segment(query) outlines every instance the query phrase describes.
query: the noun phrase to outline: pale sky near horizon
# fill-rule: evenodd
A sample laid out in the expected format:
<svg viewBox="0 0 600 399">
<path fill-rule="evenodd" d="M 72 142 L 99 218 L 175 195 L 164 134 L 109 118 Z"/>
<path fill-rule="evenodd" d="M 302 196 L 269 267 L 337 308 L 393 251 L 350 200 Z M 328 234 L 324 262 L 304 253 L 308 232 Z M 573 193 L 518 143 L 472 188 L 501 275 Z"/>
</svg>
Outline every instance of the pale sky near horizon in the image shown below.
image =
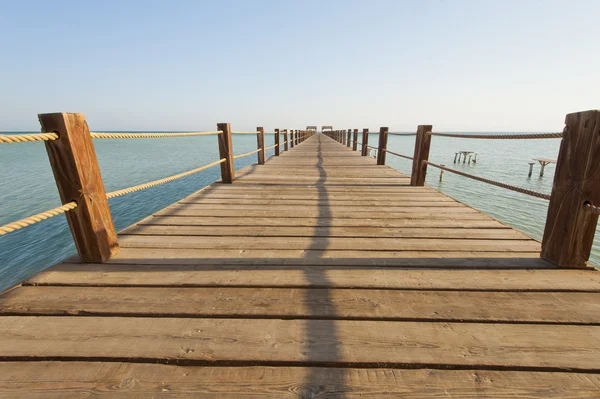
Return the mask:
<svg viewBox="0 0 600 399">
<path fill-rule="evenodd" d="M 415 131 L 417 124 L 433 124 L 436 131 L 561 131 L 566 113 L 600 108 L 600 0 L 555 1 L 551 0 L 409 1 L 258 0 L 236 1 L 55 1 L 0 0 L 0 131 L 39 130 L 37 112 L 82 112 L 93 130 L 213 130 L 217 122 L 231 122 L 233 130 L 254 130 L 255 126 L 299 128 L 314 124 L 350 128 L 389 126 L 392 131 Z"/>
</svg>

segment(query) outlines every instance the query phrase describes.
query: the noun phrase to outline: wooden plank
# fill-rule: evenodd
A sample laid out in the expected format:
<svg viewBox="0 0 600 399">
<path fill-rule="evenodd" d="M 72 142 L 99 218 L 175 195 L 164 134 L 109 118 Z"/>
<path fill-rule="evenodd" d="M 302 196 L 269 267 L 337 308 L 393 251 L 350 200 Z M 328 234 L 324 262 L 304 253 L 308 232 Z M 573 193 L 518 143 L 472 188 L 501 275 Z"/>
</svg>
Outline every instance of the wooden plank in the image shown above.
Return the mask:
<svg viewBox="0 0 600 399">
<path fill-rule="evenodd" d="M 104 262 L 117 253 L 119 249 L 116 232 L 110 212 L 105 189 L 89 129 L 84 114 L 66 113 L 38 114 L 42 132 L 53 132 L 59 134 L 59 139 L 45 141 L 45 145 L 62 203 L 66 204 L 76 200 L 78 206 L 65 214 L 80 257 L 88 262 Z"/>
<path fill-rule="evenodd" d="M 590 255 L 598 221 L 598 215 L 587 211 L 583 205 L 587 202 L 600 207 L 600 176 L 598 165 L 600 157 L 600 111 L 595 110 L 567 115 L 565 133 L 561 142 L 545 227 L 541 257 L 560 266 L 571 267 L 585 267 Z"/>
<path fill-rule="evenodd" d="M 501 252 L 532 252 L 539 251 L 541 245 L 536 241 L 530 239 L 512 240 L 464 239 L 436 239 L 407 238 L 400 240 L 393 238 L 315 237 L 270 237 L 269 241 L 261 237 L 247 237 L 233 240 L 229 237 L 211 236 L 204 236 L 162 235 L 158 236 L 148 235 L 121 235 L 120 240 L 121 248 L 168 248 L 191 249 L 283 249 L 338 250 L 352 250 L 358 248 L 363 251 L 376 251 L 380 252 L 393 251 L 447 251 L 451 252 L 472 251 Z"/>
<path fill-rule="evenodd" d="M 445 228 L 391 228 L 369 227 L 301 227 L 253 226 L 206 226 L 202 225 L 192 226 L 178 226 L 150 225 L 151 220 L 145 224 L 135 225 L 120 232 L 121 235 L 163 235 L 214 236 L 294 237 L 360 237 L 391 238 L 438 238 L 459 239 L 474 238 L 481 239 L 526 240 L 531 238 L 513 229 L 467 229 Z"/>
<path fill-rule="evenodd" d="M 506 226 L 492 219 L 472 219 L 458 220 L 450 218 L 443 219 L 417 218 L 412 215 L 410 219 L 406 218 L 398 219 L 381 219 L 373 218 L 353 219 L 297 218 L 277 217 L 278 213 L 272 217 L 252 217 L 226 218 L 215 216 L 153 216 L 138 223 L 141 224 L 188 226 L 192 225 L 209 226 L 288 226 L 327 227 L 331 228 L 342 227 L 423 228 L 456 228 L 457 236 L 461 236 L 460 230 L 466 228 L 497 228 L 506 229 Z"/>
<path fill-rule="evenodd" d="M 155 364 L 84 362 L 0 362 L 0 397 L 55 398 L 86 397 L 93 391 L 94 396 L 121 397 L 161 397 L 165 396 L 207 398 L 222 397 L 267 398 L 330 397 L 358 398 L 403 397 L 435 398 L 450 397 L 464 398 L 479 397 L 493 398 L 510 397 L 545 398 L 554 397 L 591 398 L 599 396 L 600 376 L 596 374 L 552 372 L 490 371 L 486 370 L 382 369 L 279 367 L 197 367 Z"/>
<path fill-rule="evenodd" d="M 434 204 L 430 204 L 419 203 L 415 206 L 385 206 L 385 205 L 374 207 L 356 206 L 345 204 L 338 205 L 326 204 L 307 204 L 302 206 L 301 213 L 311 214 L 313 212 L 318 212 L 319 214 L 339 211 L 356 212 L 365 215 L 373 213 L 380 214 L 387 213 L 391 214 L 396 213 L 428 212 L 438 210 L 446 214 L 463 213 L 478 213 L 478 211 L 458 203 L 451 203 L 452 206 Z M 197 202 L 191 202 L 174 204 L 167 209 L 172 210 L 200 211 L 209 210 L 238 210 L 242 211 L 251 210 L 265 210 L 265 206 L 259 203 L 246 203 L 246 201 L 241 201 L 237 203 L 224 204 L 199 201 Z M 269 211 L 288 211 L 292 208 L 285 203 L 281 204 L 269 204 Z M 286 212 L 284 214 L 290 213 Z"/>
<path fill-rule="evenodd" d="M 411 322 L 332 320 L 231 319 L 88 317 L 6 316 L 0 318 L 0 359 L 57 360 L 92 359 L 174 362 L 182 364 L 231 364 L 264 365 L 287 362 L 299 365 L 386 365 L 390 367 L 405 366 L 476 367 L 600 372 L 600 326 L 515 324 Z"/>
<path fill-rule="evenodd" d="M 343 266 L 366 266 L 427 268 L 554 268 L 555 266 L 539 258 L 539 250 L 530 252 L 442 251 L 382 251 L 289 249 L 285 250 L 267 249 L 202 249 L 160 248 L 134 248 L 124 247 L 117 256 L 111 259 L 109 263 L 138 264 L 177 264 L 214 265 L 218 264 L 239 265 L 278 265 Z M 73 258 L 72 262 L 79 262 L 78 258 Z"/>
<path fill-rule="evenodd" d="M 600 325 L 600 293 L 490 292 L 446 291 L 417 291 L 358 289 L 240 288 L 229 288 L 89 287 L 19 287 L 0 296 L 0 315 L 64 315 L 149 317 L 153 316 L 186 317 L 269 318 L 348 319 L 410 321 L 492 322 Z"/>
<path fill-rule="evenodd" d="M 384 267 L 267 266 L 263 265 L 247 266 L 231 266 L 224 264 L 215 266 L 174 264 L 156 265 L 106 264 L 102 265 L 62 263 L 30 278 L 25 284 L 30 285 L 132 286 L 240 287 L 353 288 L 418 290 L 491 291 L 600 292 L 600 272 L 593 270 L 566 270 L 562 269 L 548 270 L 490 270 L 396 269 Z"/>
</svg>

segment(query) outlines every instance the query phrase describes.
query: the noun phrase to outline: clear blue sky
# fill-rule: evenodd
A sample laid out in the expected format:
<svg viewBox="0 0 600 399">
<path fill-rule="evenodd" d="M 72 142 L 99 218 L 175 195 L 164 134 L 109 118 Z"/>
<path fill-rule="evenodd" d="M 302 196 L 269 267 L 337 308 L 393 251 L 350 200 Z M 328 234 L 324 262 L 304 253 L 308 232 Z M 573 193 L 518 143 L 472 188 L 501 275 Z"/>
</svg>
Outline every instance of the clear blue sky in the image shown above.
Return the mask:
<svg viewBox="0 0 600 399">
<path fill-rule="evenodd" d="M 212 130 L 217 122 L 231 122 L 234 130 L 253 129 L 257 126 L 298 128 L 310 124 L 354 128 L 388 126 L 393 130 L 414 131 L 417 124 L 432 124 L 437 131 L 554 131 L 562 129 L 565 113 L 600 108 L 600 1 L 503 0 L 455 1 L 246 0 L 240 1 L 57 1 L 0 0 L 0 130 L 38 130 L 37 112 L 85 112 L 92 130 Z"/>
</svg>

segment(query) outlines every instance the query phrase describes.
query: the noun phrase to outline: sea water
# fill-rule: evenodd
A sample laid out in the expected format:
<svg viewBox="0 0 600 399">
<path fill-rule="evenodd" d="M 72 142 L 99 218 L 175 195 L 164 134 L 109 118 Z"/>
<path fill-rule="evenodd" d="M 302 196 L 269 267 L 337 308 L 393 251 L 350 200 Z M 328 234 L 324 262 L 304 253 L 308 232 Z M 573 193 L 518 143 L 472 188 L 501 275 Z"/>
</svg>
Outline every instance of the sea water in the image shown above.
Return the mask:
<svg viewBox="0 0 600 399">
<path fill-rule="evenodd" d="M 200 136 L 156 139 L 96 139 L 94 144 L 107 192 L 166 177 L 205 165 L 218 159 L 217 136 Z M 544 177 L 539 177 L 539 166 L 536 162 L 532 178 L 528 177 L 529 162 L 534 158 L 557 158 L 560 139 L 528 140 L 485 140 L 432 137 L 430 160 L 475 175 L 550 194 L 555 165 L 547 165 Z M 8 223 L 57 206 L 61 204 L 43 142 L 7 144 L 0 145 L 0 225 Z M 58 216 L 0 237 L 0 291 L 7 288 L 76 253 L 74 243 L 64 216 Z M 547 209 L 547 201 L 503 189 L 445 172 L 441 184 L 439 180 L 439 170 L 429 167 L 426 183 L 446 194 L 538 239 L 542 237 Z M 219 179 L 221 169 L 217 166 L 173 182 L 109 200 L 116 229 L 120 230 Z M 414 136 L 397 136 L 389 135 L 388 150 L 411 156 L 414 150 Z M 233 135 L 234 154 L 240 154 L 254 150 L 256 146 L 256 135 Z M 388 154 L 387 164 L 409 175 L 412 165 L 410 161 Z M 478 163 L 453 163 L 455 153 L 460 150 L 478 152 Z M 596 234 L 591 261 L 595 266 L 600 265 L 600 234 Z M 236 170 L 256 163 L 256 154 L 235 161 Z M 377 134 L 370 134 L 369 140 L 371 145 L 377 146 Z M 266 135 L 266 146 L 274 145 L 273 135 Z M 267 156 L 273 156 L 273 150 L 268 150 Z"/>
</svg>

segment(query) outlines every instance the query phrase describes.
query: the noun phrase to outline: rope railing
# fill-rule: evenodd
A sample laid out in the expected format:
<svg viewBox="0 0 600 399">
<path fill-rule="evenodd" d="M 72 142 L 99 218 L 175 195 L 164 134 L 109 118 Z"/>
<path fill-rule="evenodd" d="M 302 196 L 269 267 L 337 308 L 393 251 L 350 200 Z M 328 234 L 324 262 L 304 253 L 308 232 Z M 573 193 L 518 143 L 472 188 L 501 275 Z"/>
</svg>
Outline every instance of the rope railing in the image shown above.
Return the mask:
<svg viewBox="0 0 600 399">
<path fill-rule="evenodd" d="M 235 134 L 256 134 L 260 132 L 257 131 L 253 131 L 255 132 L 249 131 L 233 131 L 230 133 Z"/>
<path fill-rule="evenodd" d="M 267 147 L 265 147 L 265 151 L 268 150 L 272 149 L 278 146 L 277 145 L 277 144 Z"/>
<path fill-rule="evenodd" d="M 39 222 L 64 213 L 73 209 L 77 207 L 77 203 L 73 201 L 58 207 L 39 213 L 17 221 L 1 226 L 0 227 L 0 235 L 4 235 L 11 232 L 15 231 L 34 224 Z"/>
<path fill-rule="evenodd" d="M 222 134 L 222 131 L 206 131 L 204 132 L 193 132 L 157 133 L 120 133 L 98 132 L 91 132 L 91 137 L 95 139 L 129 139 L 152 138 L 162 138 L 185 137 L 200 136 L 211 135 L 215 135 Z"/>
<path fill-rule="evenodd" d="M 598 207 L 588 202 L 587 201 L 584 205 L 584 209 L 589 212 L 596 215 L 600 216 L 600 207 Z"/>
<path fill-rule="evenodd" d="M 219 159 L 220 160 L 189 171 L 178 174 L 165 178 L 134 186 L 127 188 L 107 193 L 107 198 L 109 199 L 142 190 L 153 187 L 185 177 L 199 172 L 209 168 L 220 164 L 226 161 L 226 158 Z"/>
<path fill-rule="evenodd" d="M 414 160 L 414 158 L 412 157 L 401 154 L 395 152 L 389 151 L 391 150 L 384 149 L 385 152 L 396 156 L 404 158 L 410 160 Z"/>
<path fill-rule="evenodd" d="M 416 136 L 416 133 L 388 133 L 390 132 L 386 133 L 389 135 L 400 136 Z"/>
<path fill-rule="evenodd" d="M 259 149 L 254 150 L 246 153 L 233 156 L 233 159 L 237 159 L 245 157 L 256 153 L 260 151 L 261 151 L 260 147 Z"/>
<path fill-rule="evenodd" d="M 563 132 L 555 133 L 547 133 L 525 134 L 496 134 L 492 135 L 482 134 L 473 134 L 475 135 L 465 134 L 442 133 L 428 132 L 433 136 L 446 137 L 457 138 L 480 139 L 542 139 L 563 138 Z"/>
<path fill-rule="evenodd" d="M 0 144 L 18 143 L 27 142 L 46 141 L 53 140 L 57 140 L 59 136 L 55 133 L 40 133 L 36 134 L 20 134 L 10 135 L 0 134 Z"/>
<path fill-rule="evenodd" d="M 517 192 L 546 200 L 550 200 L 550 195 L 548 194 L 542 193 L 503 183 L 481 177 L 470 174 L 453 169 L 427 161 L 422 161 L 426 164 L 437 168 L 446 171 L 489 184 L 499 187 L 511 190 Z"/>
</svg>

